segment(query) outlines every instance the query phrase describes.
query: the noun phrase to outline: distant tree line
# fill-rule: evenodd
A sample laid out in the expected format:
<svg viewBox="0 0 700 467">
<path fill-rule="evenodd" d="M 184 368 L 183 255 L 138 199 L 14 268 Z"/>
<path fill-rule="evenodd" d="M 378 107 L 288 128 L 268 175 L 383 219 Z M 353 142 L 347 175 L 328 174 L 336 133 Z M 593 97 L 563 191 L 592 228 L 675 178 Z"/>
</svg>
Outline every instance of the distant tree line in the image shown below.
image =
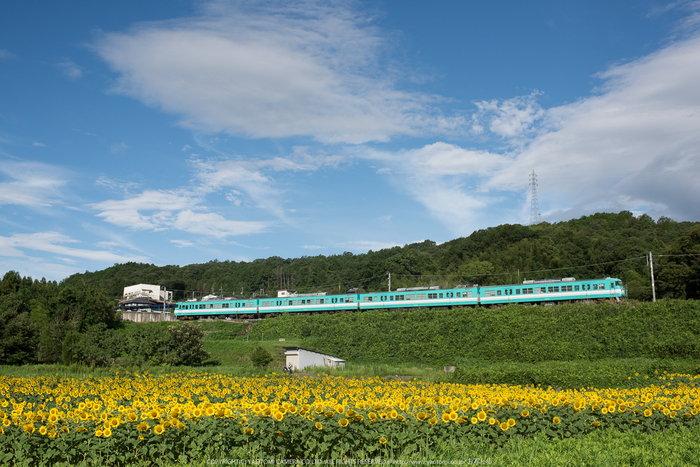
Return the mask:
<svg viewBox="0 0 700 467">
<path fill-rule="evenodd" d="M 68 284 L 22 277 L 16 270 L 5 273 L 0 284 L 0 364 L 50 363 L 108 365 L 120 359 L 131 364 L 140 365 L 144 363 L 180 365 L 197 365 L 208 357 L 202 346 L 202 333 L 196 327 L 189 325 L 146 327 L 135 324 L 128 326 L 120 322 L 115 301 L 98 285 L 88 282 L 78 281 Z"/>
<path fill-rule="evenodd" d="M 73 275 L 63 282 L 68 286 L 91 286 L 113 299 L 120 297 L 125 286 L 141 283 L 160 284 L 172 291 L 177 300 L 214 293 L 245 298 L 261 292 L 274 296 L 276 290 L 289 288 L 302 292 L 343 292 L 354 287 L 364 291 L 388 290 L 387 272 L 391 272 L 391 288 L 436 285 L 448 287 L 460 284 L 488 285 L 517 283 L 525 279 L 572 277 L 587 279 L 607 276 L 620 278 L 627 285 L 630 298 L 649 300 L 652 296 L 648 252 L 653 252 L 657 298 L 700 298 L 700 222 L 677 222 L 665 217 L 655 221 L 647 215 L 635 216 L 630 212 L 602 213 L 553 224 L 544 222 L 536 226 L 504 225 L 477 231 L 468 236 L 438 245 L 429 240 L 419 243 L 356 255 L 349 252 L 337 255 L 284 259 L 277 256 L 250 262 L 218 261 L 182 266 L 173 265 L 160 267 L 150 264 L 130 263 L 118 264 L 101 271 Z"/>
</svg>

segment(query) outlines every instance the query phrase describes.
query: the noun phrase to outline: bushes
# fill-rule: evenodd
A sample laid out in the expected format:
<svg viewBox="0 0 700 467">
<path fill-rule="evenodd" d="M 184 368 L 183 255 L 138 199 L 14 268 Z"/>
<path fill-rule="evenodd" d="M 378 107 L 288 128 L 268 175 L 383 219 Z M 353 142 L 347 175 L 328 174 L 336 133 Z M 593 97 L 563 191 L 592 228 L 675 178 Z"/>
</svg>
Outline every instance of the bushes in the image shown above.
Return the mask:
<svg viewBox="0 0 700 467">
<path fill-rule="evenodd" d="M 253 326 L 249 337 L 255 339 L 263 335 L 267 338 L 302 338 L 305 346 L 349 360 L 367 363 L 399 362 L 450 365 L 466 359 L 527 362 L 534 363 L 554 360 L 573 361 L 621 358 L 648 358 L 653 359 L 676 358 L 692 359 L 700 356 L 700 301 L 663 301 L 658 303 L 631 304 L 567 305 L 544 307 L 507 306 L 499 309 L 474 308 L 443 311 L 429 310 L 414 310 L 406 312 L 369 311 L 359 313 L 309 316 L 287 315 L 262 321 Z"/>
<path fill-rule="evenodd" d="M 271 354 L 260 346 L 257 346 L 251 354 L 251 360 L 255 366 L 261 368 L 266 366 L 274 360 Z"/>
<path fill-rule="evenodd" d="M 166 362 L 172 365 L 187 365 L 194 366 L 199 365 L 210 356 L 204 351 L 202 342 L 203 334 L 201 330 L 195 325 L 188 323 L 184 323 L 177 326 L 172 326 L 168 328 L 169 336 L 169 344 Z"/>
<path fill-rule="evenodd" d="M 188 323 L 169 325 L 165 323 L 154 323 L 152 324 L 125 324 L 121 329 L 111 330 L 103 324 L 97 324 L 89 327 L 81 334 L 72 333 L 64 340 L 63 355 L 64 364 L 80 362 L 90 365 L 105 366 L 120 358 L 134 364 L 147 363 L 157 365 L 167 364 L 172 365 L 201 365 L 210 355 L 203 350 L 203 334 L 196 325 Z"/>
</svg>

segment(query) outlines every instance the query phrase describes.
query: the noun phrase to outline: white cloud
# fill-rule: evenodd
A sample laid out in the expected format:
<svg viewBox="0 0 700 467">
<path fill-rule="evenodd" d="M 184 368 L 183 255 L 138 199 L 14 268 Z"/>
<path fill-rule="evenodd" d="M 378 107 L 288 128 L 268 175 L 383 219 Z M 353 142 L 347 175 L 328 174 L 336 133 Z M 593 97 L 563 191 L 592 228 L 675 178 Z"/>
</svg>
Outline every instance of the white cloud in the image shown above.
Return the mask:
<svg viewBox="0 0 700 467">
<path fill-rule="evenodd" d="M 573 205 L 574 211 L 610 209 L 630 209 L 646 206 L 660 209 L 662 214 L 696 220 L 700 215 L 700 208 L 695 201 L 700 198 L 700 104 L 700 38 L 696 36 L 672 44 L 657 52 L 627 64 L 612 67 L 598 76 L 604 81 L 598 94 L 571 104 L 547 110 L 548 127 L 534 138 L 522 152 L 484 184 L 489 189 L 524 189 L 528 183 L 527 174 L 535 168 L 540 181 L 540 203 L 550 198 L 552 209 Z"/>
<path fill-rule="evenodd" d="M 181 248 L 194 246 L 194 243 L 189 241 L 183 240 L 171 240 L 169 241 L 177 246 L 177 247 Z"/>
<path fill-rule="evenodd" d="M 6 49 L 0 49 L 0 59 L 9 59 L 14 58 L 17 56 L 16 55 Z"/>
<path fill-rule="evenodd" d="M 106 187 L 113 190 L 117 190 L 125 192 L 130 192 L 139 187 L 141 185 L 136 182 L 109 178 L 101 174 L 95 181 L 95 185 L 102 186 Z"/>
<path fill-rule="evenodd" d="M 218 214 L 212 213 L 197 213 L 190 210 L 179 211 L 176 219 L 173 224 L 174 228 L 196 234 L 206 235 L 218 238 L 224 238 L 230 236 L 234 236 L 260 233 L 266 231 L 269 225 L 267 222 L 243 221 L 236 221 L 228 220 Z"/>
<path fill-rule="evenodd" d="M 63 74 L 72 80 L 76 80 L 82 76 L 82 69 L 71 60 L 65 57 L 64 60 L 57 64 L 58 68 L 62 70 Z"/>
<path fill-rule="evenodd" d="M 540 93 L 509 99 L 478 103 L 473 122 L 481 128 L 483 138 L 492 135 L 506 150 L 494 151 L 471 150 L 441 142 L 415 149 L 390 153 L 364 149 L 361 157 L 380 161 L 389 168 L 391 182 L 424 206 L 427 212 L 456 234 L 465 234 L 498 222 L 527 222 L 529 207 L 524 205 L 530 174 L 534 168 L 538 176 L 539 202 L 544 215 L 559 220 L 597 212 L 626 210 L 648 212 L 654 217 L 664 215 L 681 220 L 694 220 L 700 217 L 700 153 L 700 66 L 700 36 L 694 36 L 673 43 L 654 53 L 626 64 L 614 66 L 598 75 L 602 83 L 591 96 L 563 106 L 543 110 L 535 100 Z M 493 219 L 493 212 L 501 212 L 500 218 Z"/>
<path fill-rule="evenodd" d="M 51 231 L 28 234 L 15 234 L 9 237 L 0 236 L 0 256 L 28 258 L 23 250 L 29 250 L 45 252 L 59 255 L 70 258 L 69 263 L 74 258 L 78 258 L 109 263 L 134 261 L 139 262 L 143 262 L 149 259 L 143 256 L 127 256 L 115 254 L 104 250 L 91 250 L 72 248 L 64 245 L 70 243 L 78 243 L 78 241 L 57 232 L 49 232 Z"/>
<path fill-rule="evenodd" d="M 0 182 L 0 205 L 7 204 L 22 205 L 32 207 L 47 207 L 60 202 L 64 194 L 60 191 L 67 183 L 67 178 L 61 169 L 47 164 L 35 162 L 15 161 L 3 160 L 0 166 L 0 175 L 3 175 L 10 180 Z"/>
<path fill-rule="evenodd" d="M 301 248 L 312 250 L 322 249 L 326 248 L 326 247 L 314 245 L 305 245 Z"/>
<path fill-rule="evenodd" d="M 389 164 L 390 168 L 380 169 L 378 173 L 386 174 L 397 189 L 406 193 L 423 205 L 430 216 L 438 220 L 456 234 L 464 234 L 466 229 L 474 225 L 474 220 L 479 211 L 491 203 L 488 194 L 480 192 L 478 185 L 483 178 L 494 174 L 504 165 L 510 162 L 506 156 L 488 152 L 465 149 L 455 145 L 442 142 L 437 142 L 420 148 L 393 153 L 365 150 L 360 156 L 373 160 L 379 160 L 384 164 Z"/>
<path fill-rule="evenodd" d="M 118 143 L 112 144 L 110 150 L 112 154 L 116 154 L 124 151 L 127 147 L 126 143 L 122 142 Z"/>
<path fill-rule="evenodd" d="M 202 186 L 194 188 L 168 191 L 156 190 L 147 190 L 137 195 L 121 200 L 109 200 L 89 205 L 98 212 L 97 216 L 112 224 L 135 230 L 150 230 L 154 231 L 177 230 L 217 238 L 265 232 L 271 223 L 258 221 L 237 221 L 229 220 L 218 214 L 208 212 L 204 205 L 204 196 L 212 190 L 213 186 Z M 222 181 L 218 186 L 225 186 L 226 182 Z"/>
<path fill-rule="evenodd" d="M 32 143 L 33 146 L 38 147 L 46 147 L 46 145 L 42 143 L 38 142 L 36 142 Z"/>
<path fill-rule="evenodd" d="M 175 220 L 177 211 L 195 208 L 200 200 L 187 193 L 179 193 L 175 191 L 147 190 L 140 194 L 123 200 L 108 200 L 90 205 L 99 212 L 97 216 L 110 223 L 132 229 L 141 230 L 163 230 L 171 226 Z"/>
<path fill-rule="evenodd" d="M 382 59 L 387 42 L 364 16 L 348 9 L 346 2 L 300 2 L 227 4 L 216 2 L 207 4 L 201 16 L 176 20 L 141 24 L 124 33 L 106 33 L 95 46 L 95 50 L 119 75 L 114 91 L 137 99 L 182 117 L 181 124 L 186 127 L 211 133 L 222 132 L 253 137 L 283 137 L 307 135 L 324 142 L 362 143 L 368 141 L 385 141 L 394 135 L 456 131 L 466 124 L 461 117 L 444 117 L 436 109 L 437 97 L 414 94 L 398 90 Z"/>
<path fill-rule="evenodd" d="M 489 130 L 496 135 L 513 140 L 517 140 L 532 133 L 535 129 L 535 124 L 546 114 L 537 101 L 537 96 L 541 95 L 541 92 L 535 91 L 529 95 L 517 97 L 501 101 L 497 100 L 477 102 L 478 111 L 472 116 L 472 130 L 476 135 L 484 132 L 484 126 L 488 126 Z"/>
</svg>

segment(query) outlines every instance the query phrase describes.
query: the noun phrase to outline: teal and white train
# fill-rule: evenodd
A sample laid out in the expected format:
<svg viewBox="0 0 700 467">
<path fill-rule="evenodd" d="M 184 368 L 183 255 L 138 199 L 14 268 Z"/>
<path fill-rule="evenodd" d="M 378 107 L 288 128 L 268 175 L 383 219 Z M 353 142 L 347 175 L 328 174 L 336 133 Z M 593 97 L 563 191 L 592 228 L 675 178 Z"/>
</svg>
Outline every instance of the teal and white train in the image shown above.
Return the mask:
<svg viewBox="0 0 700 467">
<path fill-rule="evenodd" d="M 224 319 L 258 318 L 286 313 L 303 313 L 344 312 L 377 309 L 440 308 L 486 306 L 497 306 L 516 303 L 528 305 L 551 304 L 585 301 L 620 300 L 626 296 L 626 291 L 620 279 L 608 278 L 601 279 L 579 280 L 571 278 L 525 281 L 521 284 L 489 286 L 460 286 L 450 289 L 442 289 L 438 287 L 424 287 L 408 288 L 384 292 L 333 294 L 320 293 L 298 294 L 287 291 L 278 291 L 278 298 L 228 299 L 216 299 L 182 302 L 175 308 L 175 316 L 180 319 L 191 319 L 216 317 Z"/>
</svg>

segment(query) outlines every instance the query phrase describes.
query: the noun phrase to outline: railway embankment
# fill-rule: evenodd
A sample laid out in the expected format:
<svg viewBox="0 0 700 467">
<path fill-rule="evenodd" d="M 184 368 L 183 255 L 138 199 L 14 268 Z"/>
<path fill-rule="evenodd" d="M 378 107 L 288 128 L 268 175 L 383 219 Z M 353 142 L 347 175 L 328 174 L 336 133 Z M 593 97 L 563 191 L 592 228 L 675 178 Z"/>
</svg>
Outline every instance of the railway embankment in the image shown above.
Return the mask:
<svg viewBox="0 0 700 467">
<path fill-rule="evenodd" d="M 514 305 L 497 309 L 475 308 L 437 311 L 425 309 L 402 312 L 370 311 L 361 313 L 305 316 L 285 315 L 256 323 L 247 334 L 249 339 L 294 339 L 306 348 L 340 356 L 348 362 L 374 364 L 455 365 L 457 370 L 448 378 L 457 382 L 527 384 L 538 384 L 567 387 L 587 386 L 593 377 L 598 384 L 609 385 L 625 383 L 621 379 L 637 373 L 671 370 L 700 374 L 700 301 L 678 300 L 652 303 L 635 303 L 530 307 Z"/>
</svg>

